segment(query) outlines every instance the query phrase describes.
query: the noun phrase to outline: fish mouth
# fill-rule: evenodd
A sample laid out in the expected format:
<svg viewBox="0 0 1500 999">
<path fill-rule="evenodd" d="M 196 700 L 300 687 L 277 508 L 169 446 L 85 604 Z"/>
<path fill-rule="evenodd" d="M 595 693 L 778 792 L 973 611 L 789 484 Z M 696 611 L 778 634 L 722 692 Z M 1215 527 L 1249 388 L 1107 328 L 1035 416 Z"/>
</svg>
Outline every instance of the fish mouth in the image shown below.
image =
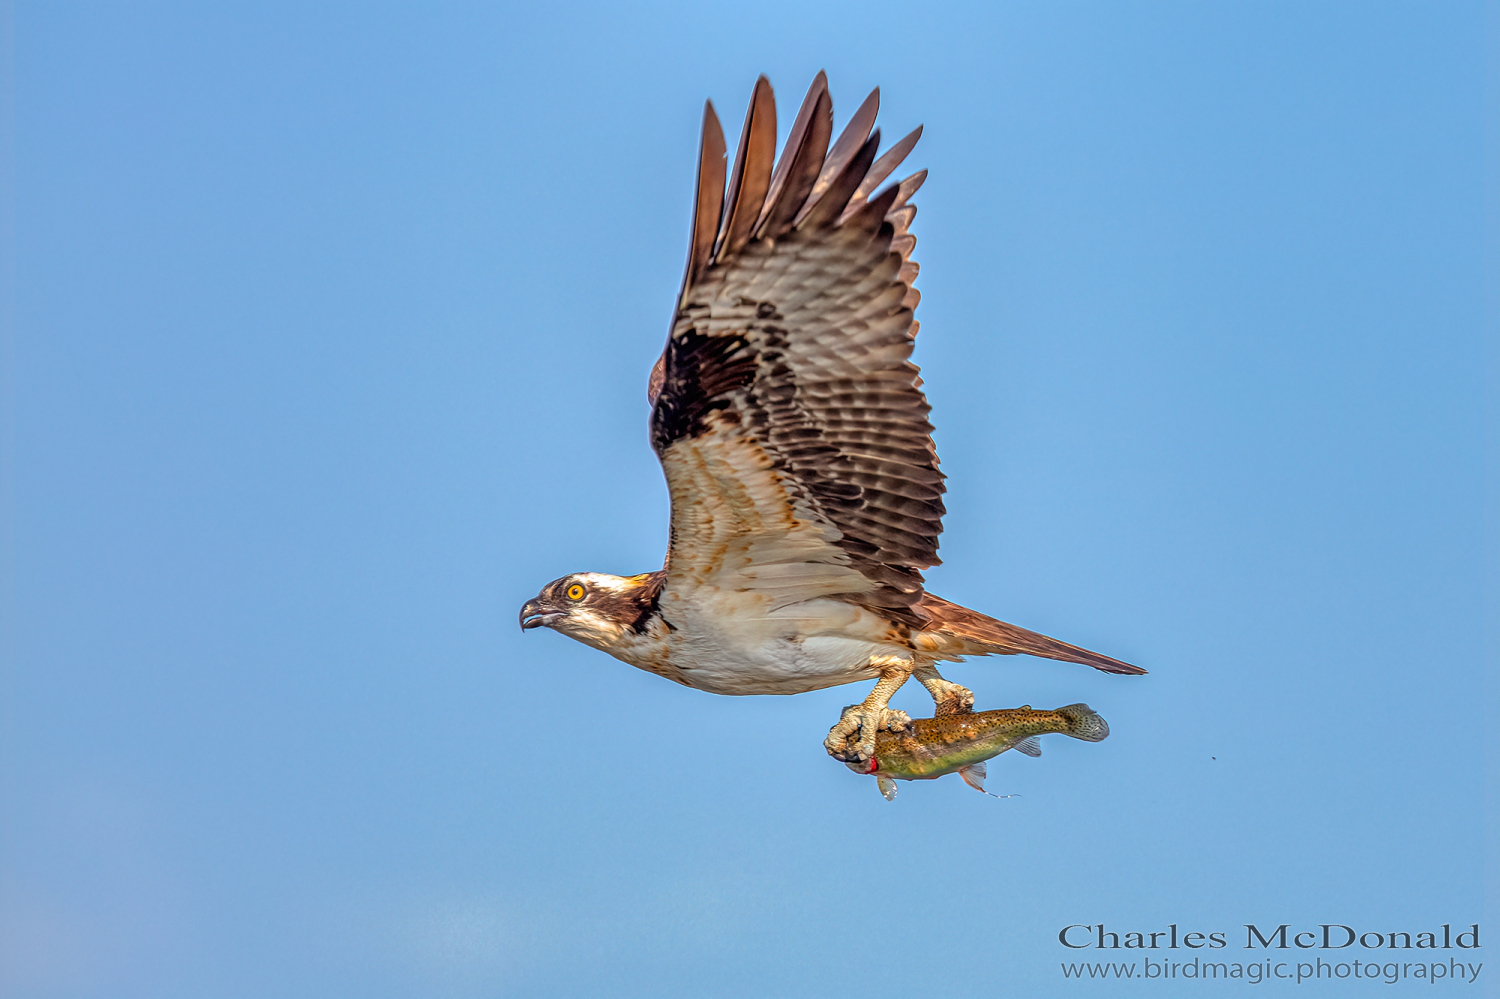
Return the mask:
<svg viewBox="0 0 1500 999">
<path fill-rule="evenodd" d="M 520 626 L 523 631 L 545 626 L 549 627 L 567 615 L 563 613 L 544 608 L 535 601 L 528 601 L 521 610 L 519 620 Z"/>
</svg>

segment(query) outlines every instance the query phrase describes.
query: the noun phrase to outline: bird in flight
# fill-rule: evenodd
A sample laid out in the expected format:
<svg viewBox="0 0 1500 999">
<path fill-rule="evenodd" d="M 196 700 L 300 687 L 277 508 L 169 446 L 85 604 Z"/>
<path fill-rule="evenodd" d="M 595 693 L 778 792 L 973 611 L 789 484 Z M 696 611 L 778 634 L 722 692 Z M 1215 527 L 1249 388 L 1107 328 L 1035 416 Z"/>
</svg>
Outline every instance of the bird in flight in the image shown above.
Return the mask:
<svg viewBox="0 0 1500 999">
<path fill-rule="evenodd" d="M 918 369 L 910 360 L 917 329 L 912 196 L 925 180 L 925 169 L 875 192 L 918 142 L 920 127 L 878 156 L 877 90 L 866 99 L 834 142 L 827 78 L 820 71 L 800 108 L 777 162 L 775 97 L 764 75 L 756 83 L 732 167 L 726 174 L 725 141 L 711 102 L 705 106 L 687 265 L 668 340 L 649 380 L 650 438 L 670 488 L 670 539 L 663 569 L 631 576 L 579 571 L 551 582 L 520 611 L 522 629 L 546 627 L 683 685 L 722 695 L 791 694 L 869 679 L 877 681 L 863 702 L 846 708 L 824 742 L 829 754 L 850 763 L 871 759 L 877 732 L 902 730 L 911 719 L 887 706 L 894 692 L 913 675 L 935 700 L 935 715 L 968 712 L 974 700 L 970 691 L 941 677 L 934 664 L 974 655 L 1026 653 L 1122 674 L 1144 674 L 1140 668 L 989 617 L 926 592 L 922 571 L 936 565 L 945 491 Z"/>
</svg>

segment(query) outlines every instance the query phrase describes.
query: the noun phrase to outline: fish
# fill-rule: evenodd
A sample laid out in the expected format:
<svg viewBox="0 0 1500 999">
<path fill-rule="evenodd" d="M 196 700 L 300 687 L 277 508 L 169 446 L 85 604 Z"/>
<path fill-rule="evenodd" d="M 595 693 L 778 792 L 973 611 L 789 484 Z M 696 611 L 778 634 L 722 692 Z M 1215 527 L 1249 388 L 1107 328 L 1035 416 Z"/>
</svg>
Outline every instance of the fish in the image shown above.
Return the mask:
<svg viewBox="0 0 1500 999">
<path fill-rule="evenodd" d="M 900 732 L 881 731 L 877 736 L 874 756 L 867 761 L 846 763 L 856 773 L 874 775 L 880 792 L 889 802 L 897 796 L 896 780 L 928 780 L 957 772 L 966 783 L 985 794 L 986 761 L 1012 748 L 1033 758 L 1041 755 L 1039 735 L 1058 733 L 1089 742 L 1100 742 L 1110 734 L 1107 722 L 1086 704 L 1078 703 L 1051 710 L 1037 710 L 1028 705 L 1017 708 L 949 714 L 915 720 Z"/>
</svg>

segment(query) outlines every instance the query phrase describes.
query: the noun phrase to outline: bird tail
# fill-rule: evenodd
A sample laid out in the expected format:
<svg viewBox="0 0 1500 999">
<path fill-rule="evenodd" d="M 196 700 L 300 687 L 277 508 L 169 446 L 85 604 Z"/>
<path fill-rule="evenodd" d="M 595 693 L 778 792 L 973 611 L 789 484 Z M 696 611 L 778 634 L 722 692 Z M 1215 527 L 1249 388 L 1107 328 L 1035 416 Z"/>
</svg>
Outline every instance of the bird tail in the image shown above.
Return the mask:
<svg viewBox="0 0 1500 999">
<path fill-rule="evenodd" d="M 927 628 L 913 637 L 920 650 L 943 655 L 1027 654 L 1062 661 L 1083 664 L 1114 674 L 1143 675 L 1147 670 L 984 615 L 925 592 L 914 609 L 928 619 Z"/>
</svg>

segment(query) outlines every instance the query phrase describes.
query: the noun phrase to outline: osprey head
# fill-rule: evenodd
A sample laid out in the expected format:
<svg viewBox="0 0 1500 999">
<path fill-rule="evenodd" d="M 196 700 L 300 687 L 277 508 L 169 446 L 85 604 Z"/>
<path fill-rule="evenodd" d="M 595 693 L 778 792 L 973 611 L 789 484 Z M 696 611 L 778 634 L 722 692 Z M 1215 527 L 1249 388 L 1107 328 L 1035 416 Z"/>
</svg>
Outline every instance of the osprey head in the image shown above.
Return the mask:
<svg viewBox="0 0 1500 999">
<path fill-rule="evenodd" d="M 624 577 L 601 573 L 581 572 L 567 575 L 550 583 L 534 598 L 526 602 L 520 613 L 520 626 L 524 630 L 540 627 L 548 627 L 593 647 L 608 651 L 644 632 L 655 612 L 664 577 L 661 572 Z"/>
</svg>

